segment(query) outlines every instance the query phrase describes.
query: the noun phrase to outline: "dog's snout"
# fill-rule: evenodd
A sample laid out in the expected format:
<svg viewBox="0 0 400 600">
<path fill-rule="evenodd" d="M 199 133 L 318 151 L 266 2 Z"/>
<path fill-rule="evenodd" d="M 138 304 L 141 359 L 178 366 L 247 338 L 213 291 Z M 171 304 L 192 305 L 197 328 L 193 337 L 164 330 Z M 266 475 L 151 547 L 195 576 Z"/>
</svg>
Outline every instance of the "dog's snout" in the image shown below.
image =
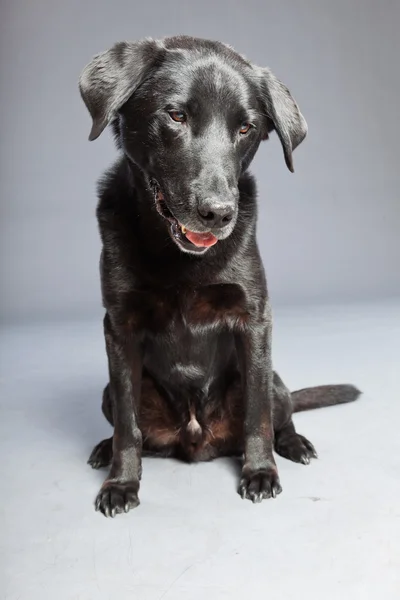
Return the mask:
<svg viewBox="0 0 400 600">
<path fill-rule="evenodd" d="M 235 206 L 233 202 L 222 202 L 213 198 L 209 198 L 199 202 L 198 208 L 198 212 L 201 222 L 211 228 L 221 228 L 227 226 L 231 221 L 234 215 Z"/>
</svg>

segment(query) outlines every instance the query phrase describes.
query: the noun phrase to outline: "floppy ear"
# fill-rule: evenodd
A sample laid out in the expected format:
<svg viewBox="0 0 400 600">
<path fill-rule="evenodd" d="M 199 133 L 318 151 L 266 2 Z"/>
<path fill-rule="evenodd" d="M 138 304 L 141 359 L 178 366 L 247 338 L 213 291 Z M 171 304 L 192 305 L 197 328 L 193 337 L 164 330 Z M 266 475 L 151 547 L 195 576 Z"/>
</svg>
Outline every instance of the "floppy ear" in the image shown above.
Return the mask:
<svg viewBox="0 0 400 600">
<path fill-rule="evenodd" d="M 267 68 L 259 69 L 261 80 L 261 98 L 267 121 L 267 131 L 269 132 L 275 129 L 280 140 L 283 148 L 286 165 L 291 172 L 294 172 L 292 153 L 295 148 L 303 141 L 307 134 L 307 124 L 296 102 L 285 85 L 277 79 L 273 73 Z"/>
<path fill-rule="evenodd" d="M 146 40 L 138 42 L 121 42 L 116 44 L 110 49 L 95 56 L 82 72 L 79 81 L 80 93 L 93 120 L 93 125 L 89 137 L 90 141 L 95 140 L 115 117 L 117 112 L 141 84 L 159 59 L 162 47 L 159 42 L 152 40 Z"/>
</svg>

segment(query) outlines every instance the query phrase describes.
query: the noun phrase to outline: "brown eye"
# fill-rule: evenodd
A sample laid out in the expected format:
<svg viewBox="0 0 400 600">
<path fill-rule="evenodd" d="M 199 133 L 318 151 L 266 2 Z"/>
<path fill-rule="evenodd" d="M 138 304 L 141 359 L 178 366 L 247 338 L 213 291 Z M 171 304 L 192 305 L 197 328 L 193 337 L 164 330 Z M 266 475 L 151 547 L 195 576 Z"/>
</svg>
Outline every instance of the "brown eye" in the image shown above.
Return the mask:
<svg viewBox="0 0 400 600">
<path fill-rule="evenodd" d="M 169 111 L 169 114 L 173 121 L 174 120 L 175 122 L 184 123 L 186 120 L 186 114 L 180 111 Z"/>
<path fill-rule="evenodd" d="M 245 134 L 250 130 L 251 126 L 251 124 L 247 122 L 243 122 L 240 128 L 239 133 L 244 135 Z"/>
</svg>

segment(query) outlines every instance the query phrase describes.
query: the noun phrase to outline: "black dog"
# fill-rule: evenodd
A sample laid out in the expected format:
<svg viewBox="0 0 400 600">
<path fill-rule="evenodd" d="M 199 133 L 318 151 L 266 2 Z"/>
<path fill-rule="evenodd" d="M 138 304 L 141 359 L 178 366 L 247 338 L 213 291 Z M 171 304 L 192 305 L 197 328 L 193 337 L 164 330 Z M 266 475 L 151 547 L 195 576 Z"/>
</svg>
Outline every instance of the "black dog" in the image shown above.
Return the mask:
<svg viewBox="0 0 400 600">
<path fill-rule="evenodd" d="M 110 122 L 122 155 L 99 184 L 98 218 L 103 245 L 101 264 L 102 294 L 106 311 L 104 327 L 109 366 L 109 383 L 103 392 L 103 413 L 114 428 L 114 436 L 98 444 L 88 462 L 95 468 L 111 465 L 110 473 L 97 496 L 96 508 L 109 517 L 137 506 L 142 453 L 181 457 L 187 461 L 206 460 L 225 455 L 244 455 L 239 494 L 256 502 L 282 492 L 272 450 L 291 460 L 307 464 L 316 454 L 312 444 L 294 430 L 292 412 L 353 401 L 360 393 L 351 385 L 323 386 L 290 393 L 271 366 L 271 315 L 265 278 L 255 236 L 257 210 L 255 184 L 247 170 L 259 146 L 273 129 L 278 133 L 288 168 L 293 171 L 292 152 L 306 136 L 307 125 L 288 89 L 268 70 L 256 67 L 222 43 L 182 36 L 155 41 L 116 44 L 112 49 L 93 58 L 80 77 L 80 92 L 94 121 L 89 140 L 95 140 Z"/>
</svg>

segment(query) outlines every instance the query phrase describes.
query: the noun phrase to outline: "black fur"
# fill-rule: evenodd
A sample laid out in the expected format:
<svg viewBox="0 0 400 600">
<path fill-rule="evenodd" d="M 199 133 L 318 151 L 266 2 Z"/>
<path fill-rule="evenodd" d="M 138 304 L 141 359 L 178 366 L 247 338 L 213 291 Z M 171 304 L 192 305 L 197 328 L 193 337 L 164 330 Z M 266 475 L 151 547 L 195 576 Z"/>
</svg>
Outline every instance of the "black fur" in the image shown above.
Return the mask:
<svg viewBox="0 0 400 600">
<path fill-rule="evenodd" d="M 271 366 L 271 314 L 265 277 L 255 237 L 257 211 L 255 182 L 247 170 L 261 142 L 275 129 L 281 141 L 287 166 L 293 171 L 292 152 L 306 135 L 306 123 L 288 90 L 268 69 L 259 69 L 221 43 L 183 37 L 119 44 L 93 59 L 81 74 L 80 91 L 94 121 L 90 138 L 95 139 L 110 122 L 122 155 L 100 182 L 97 214 L 103 246 L 101 268 L 103 301 L 106 310 L 104 328 L 109 365 L 109 382 L 103 394 L 103 412 L 114 428 L 113 436 L 96 446 L 89 460 L 94 469 L 111 464 L 111 469 L 97 497 L 96 508 L 110 516 L 137 506 L 142 452 L 204 461 L 223 455 L 244 455 L 239 494 L 256 502 L 282 492 L 272 449 L 293 461 L 307 463 L 316 453 L 311 443 L 294 431 L 293 411 L 355 400 L 359 393 L 353 386 L 330 386 L 305 390 L 291 395 Z"/>
</svg>

